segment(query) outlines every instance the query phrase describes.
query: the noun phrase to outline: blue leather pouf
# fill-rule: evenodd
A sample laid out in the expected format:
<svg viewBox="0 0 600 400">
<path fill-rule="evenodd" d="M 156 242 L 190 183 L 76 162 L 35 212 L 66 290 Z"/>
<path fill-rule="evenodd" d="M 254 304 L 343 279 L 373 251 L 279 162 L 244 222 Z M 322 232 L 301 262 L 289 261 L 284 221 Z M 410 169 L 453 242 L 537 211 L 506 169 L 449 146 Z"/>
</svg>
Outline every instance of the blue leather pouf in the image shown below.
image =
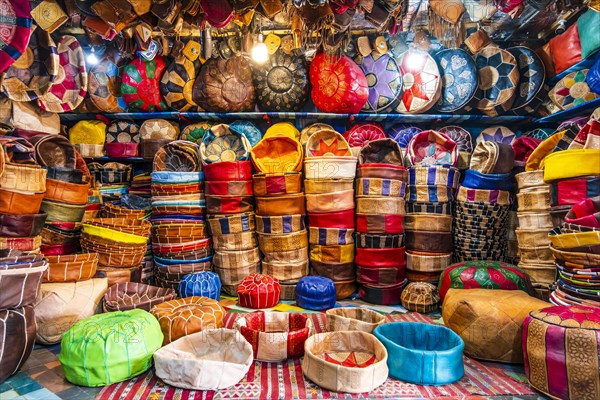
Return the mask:
<svg viewBox="0 0 600 400">
<path fill-rule="evenodd" d="M 336 302 L 336 291 L 335 286 L 332 280 L 328 278 L 320 276 L 305 276 L 300 279 L 296 288 L 296 301 L 297 305 L 305 309 L 314 310 L 323 310 L 333 308 Z"/>
<path fill-rule="evenodd" d="M 461 379 L 464 374 L 463 354 L 464 342 L 456 333 L 445 327 L 431 324 L 407 322 L 396 322 L 381 325 L 375 328 L 374 335 L 381 341 L 388 351 L 388 364 L 390 376 L 406 382 L 423 385 L 441 385 L 453 383 Z"/>
<path fill-rule="evenodd" d="M 179 294 L 182 298 L 194 296 L 202 296 L 217 300 L 220 300 L 221 282 L 219 277 L 216 273 L 210 272 L 201 272 L 185 275 L 179 284 L 178 289 Z"/>
</svg>

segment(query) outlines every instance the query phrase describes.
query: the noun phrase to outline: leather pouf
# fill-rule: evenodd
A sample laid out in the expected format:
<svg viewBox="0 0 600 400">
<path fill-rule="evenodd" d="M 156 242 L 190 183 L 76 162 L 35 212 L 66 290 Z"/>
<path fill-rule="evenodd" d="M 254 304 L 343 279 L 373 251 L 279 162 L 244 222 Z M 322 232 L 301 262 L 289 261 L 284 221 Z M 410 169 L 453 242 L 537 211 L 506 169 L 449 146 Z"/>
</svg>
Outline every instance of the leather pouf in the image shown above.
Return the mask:
<svg viewBox="0 0 600 400">
<path fill-rule="evenodd" d="M 195 273 L 184 276 L 179 285 L 178 290 L 181 297 L 202 296 L 210 298 L 218 301 L 220 299 L 221 283 L 219 276 L 215 273 L 206 271 L 204 272 Z"/>
<path fill-rule="evenodd" d="M 532 311 L 547 307 L 551 304 L 528 295 L 522 291 L 478 289 L 469 290 L 451 289 L 446 295 L 443 305 L 442 314 L 445 325 L 458 334 L 465 341 L 465 354 L 475 358 L 492 361 L 511 363 L 523 363 L 523 354 L 521 346 L 521 331 L 525 317 Z"/>
<path fill-rule="evenodd" d="M 434 57 L 439 66 L 442 79 L 442 86 L 440 98 L 434 107 L 438 112 L 455 112 L 467 107 L 475 95 L 478 86 L 477 77 L 477 69 L 474 60 L 465 50 L 459 49 L 445 49 L 436 53 Z"/>
<path fill-rule="evenodd" d="M 278 280 L 270 276 L 261 274 L 253 273 L 246 277 L 238 287 L 237 291 L 239 304 L 243 307 L 258 309 L 269 308 L 274 306 L 279 302 L 281 289 Z"/>
<path fill-rule="evenodd" d="M 34 310 L 32 306 L 25 306 L 25 307 L 0 311 L 0 337 L 4 339 L 0 343 L 0 383 L 10 376 L 16 373 L 27 360 L 34 346 L 36 326 L 34 315 Z"/>
<path fill-rule="evenodd" d="M 163 58 L 157 56 L 151 62 L 140 57 L 134 60 L 125 67 L 123 72 L 121 90 L 123 98 L 130 112 L 139 111 L 151 112 L 164 110 L 168 107 L 161 97 L 159 86 L 159 82 L 166 68 L 166 64 Z"/>
<path fill-rule="evenodd" d="M 398 104 L 403 93 L 402 76 L 400 73 L 397 62 L 390 54 L 373 51 L 369 55 L 357 58 L 357 63 L 362 70 L 366 77 L 369 89 L 368 101 L 365 104 L 362 110 L 366 112 L 383 113 L 391 111 Z"/>
<path fill-rule="evenodd" d="M 156 305 L 151 309 L 151 313 L 157 318 L 164 334 L 164 345 L 165 345 L 186 335 L 208 329 L 214 329 L 223 327 L 223 319 L 225 311 L 216 300 L 205 297 L 195 296 L 173 300 Z"/>
<path fill-rule="evenodd" d="M 198 107 L 192 98 L 193 88 L 200 65 L 200 60 L 197 58 L 193 60 L 183 55 L 176 58 L 167 68 L 161 79 L 160 86 L 160 91 L 169 107 L 181 112 L 193 112 L 198 111 Z"/>
<path fill-rule="evenodd" d="M 63 335 L 72 325 L 79 321 L 92 316 L 99 311 L 99 306 L 108 287 L 108 282 L 106 278 L 95 278 L 79 282 L 57 283 L 48 283 L 42 284 L 35 306 L 35 319 L 38 327 L 36 335 L 36 342 L 43 344 L 52 344 L 60 342 Z"/>
<path fill-rule="evenodd" d="M 509 51 L 492 46 L 488 46 L 478 53 L 475 60 L 478 71 L 479 89 L 476 95 L 477 101 L 477 108 L 487 115 L 492 117 L 497 116 L 505 112 L 511 108 L 515 100 L 519 77 L 519 71 L 516 59 Z"/>
<path fill-rule="evenodd" d="M 416 312 L 425 313 L 431 312 L 436 310 L 440 299 L 437 287 L 432 284 L 424 282 L 412 282 L 405 287 L 402 293 L 401 298 L 402 306 L 408 310 Z"/>
<path fill-rule="evenodd" d="M 276 362 L 304 355 L 304 344 L 306 340 L 314 331 L 310 316 L 306 314 L 295 313 L 269 312 L 258 311 L 253 313 L 245 314 L 236 321 L 235 326 L 252 346 L 255 360 Z"/>
<path fill-rule="evenodd" d="M 212 112 L 238 112 L 253 111 L 255 100 L 255 91 L 252 73 L 249 62 L 239 55 L 229 59 L 218 59 L 212 58 L 206 61 L 202 66 L 193 88 L 193 92 L 192 97 L 194 102 L 207 111 Z"/>
<path fill-rule="evenodd" d="M 440 277 L 438 286 L 440 293 L 440 298 L 442 303 L 448 290 L 452 288 L 457 289 L 475 289 L 479 288 L 490 289 L 515 290 L 521 290 L 529 294 L 533 294 L 533 289 L 528 275 L 521 269 L 513 265 L 507 263 L 495 261 L 467 261 L 454 264 L 445 269 Z"/>
<path fill-rule="evenodd" d="M 523 349 L 525 365 L 525 372 L 529 380 L 530 385 L 553 398 L 575 400 L 600 398 L 600 313 L 597 308 L 581 306 L 568 307 L 564 305 L 531 312 L 524 322 L 523 329 Z"/>
<path fill-rule="evenodd" d="M 320 276 L 306 276 L 299 279 L 296 289 L 296 301 L 297 305 L 303 308 L 311 310 L 326 310 L 334 307 L 336 302 L 336 291 L 334 283 L 331 279 Z"/>
<path fill-rule="evenodd" d="M 118 311 L 123 311 L 138 308 L 149 311 L 153 306 L 176 298 L 177 294 L 175 290 L 170 288 L 164 288 L 133 282 L 112 284 L 105 293 L 103 307 L 105 312 Z"/>
<path fill-rule="evenodd" d="M 256 87 L 257 97 L 257 102 L 261 111 L 291 112 L 300 110 L 308 98 L 309 86 L 308 72 L 305 60 L 302 55 L 295 56 L 287 55 L 282 51 L 278 51 L 272 55 L 266 63 L 255 68 L 254 73 L 254 83 Z"/>
<path fill-rule="evenodd" d="M 143 310 L 135 309 L 122 312 L 118 311 L 109 313 L 99 314 L 81 321 L 72 326 L 64 335 L 61 344 L 61 351 L 58 356 L 63 368 L 66 379 L 73 384 L 83 386 L 104 386 L 130 379 L 146 371 L 152 366 L 152 354 L 161 347 L 163 338 L 159 323 L 151 314 Z"/>
<path fill-rule="evenodd" d="M 363 107 L 368 100 L 369 92 L 367 80 L 362 70 L 355 64 L 353 60 L 346 56 L 338 57 L 319 52 L 314 58 L 310 66 L 310 81 L 312 85 L 311 97 L 314 103 L 319 110 L 323 112 L 340 113 L 358 113 Z"/>
</svg>

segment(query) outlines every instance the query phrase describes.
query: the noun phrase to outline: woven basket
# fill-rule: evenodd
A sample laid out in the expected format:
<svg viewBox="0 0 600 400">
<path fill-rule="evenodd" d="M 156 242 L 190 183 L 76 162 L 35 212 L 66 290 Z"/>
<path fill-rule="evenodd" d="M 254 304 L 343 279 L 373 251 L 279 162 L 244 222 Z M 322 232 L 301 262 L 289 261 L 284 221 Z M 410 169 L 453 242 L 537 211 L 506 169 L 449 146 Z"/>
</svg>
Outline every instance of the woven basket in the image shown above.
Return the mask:
<svg viewBox="0 0 600 400">
<path fill-rule="evenodd" d="M 308 179 L 304 180 L 305 194 L 315 194 L 335 192 L 350 190 L 352 190 L 354 185 L 354 179 Z"/>
<path fill-rule="evenodd" d="M 549 245 L 550 241 L 548 237 L 548 230 L 546 229 L 533 230 L 525 229 L 516 229 L 516 235 L 520 246 L 525 246 L 536 247 Z"/>
<path fill-rule="evenodd" d="M 549 212 L 536 213 L 522 212 L 518 212 L 518 226 L 524 229 L 530 229 L 534 230 L 539 229 L 547 229 L 548 231 L 554 228 L 551 216 Z"/>
<path fill-rule="evenodd" d="M 263 273 L 281 281 L 290 281 L 297 280 L 308 275 L 309 269 L 309 260 L 297 262 L 294 263 L 286 261 L 280 262 L 262 262 L 262 271 Z"/>
<path fill-rule="evenodd" d="M 548 186 L 547 188 L 531 190 L 529 191 L 523 191 L 517 194 L 518 209 L 520 212 L 525 211 L 546 211 L 550 210 L 551 206 L 550 199 L 550 190 Z"/>
<path fill-rule="evenodd" d="M 103 216 L 107 218 L 122 218 L 137 219 L 141 219 L 145 218 L 149 211 L 143 210 L 136 210 L 124 208 L 120 206 L 110 203 L 104 203 L 103 207 Z"/>
<path fill-rule="evenodd" d="M 554 257 L 549 245 L 545 246 L 536 246 L 532 247 L 528 246 L 523 246 L 519 245 L 519 256 L 521 261 L 525 263 L 548 263 L 554 261 Z"/>
<path fill-rule="evenodd" d="M 429 253 L 406 251 L 406 268 L 409 270 L 419 272 L 429 272 L 436 273 L 444 271 L 452 262 L 452 253 L 439 254 L 437 253 Z"/>
<path fill-rule="evenodd" d="M 533 171 L 523 172 L 515 175 L 515 176 L 519 190 L 546 187 L 549 185 L 546 185 L 543 178 L 544 172 L 543 170 L 535 170 Z"/>
<path fill-rule="evenodd" d="M 356 196 L 356 213 L 365 214 L 377 214 L 381 215 L 394 214 L 405 214 L 405 201 L 401 198 L 382 197 L 364 196 Z"/>
<path fill-rule="evenodd" d="M 152 226 L 151 221 L 134 219 L 118 218 L 100 218 L 98 219 L 93 219 L 86 221 L 86 225 L 102 227 L 117 231 L 131 234 L 139 236 L 149 237 Z"/>
<path fill-rule="evenodd" d="M 274 234 L 269 234 L 257 233 L 260 250 L 264 253 L 270 252 L 287 251 L 308 247 L 308 238 L 306 229 L 301 231 L 288 234 L 282 234 L 278 235 Z"/>
<path fill-rule="evenodd" d="M 556 268 L 554 264 L 528 264 L 521 262 L 517 265 L 522 269 L 528 274 L 532 281 L 532 282 L 544 284 L 550 284 L 554 282 L 556 277 Z"/>
<path fill-rule="evenodd" d="M 404 229 L 413 230 L 422 230 L 442 232 L 452 232 L 452 224 L 453 218 L 450 216 L 438 214 L 432 214 L 418 213 L 416 214 L 406 214 L 403 221 Z"/>
<path fill-rule="evenodd" d="M 258 248 L 254 248 L 249 250 L 227 251 L 219 251 L 215 253 L 213 260 L 214 266 L 223 269 L 231 269 L 242 268 L 249 265 L 255 265 L 261 261 L 261 255 Z"/>
<path fill-rule="evenodd" d="M 37 165 L 33 165 L 15 164 L 8 162 L 3 164 L 3 171 L 0 175 L 0 188 L 7 190 L 25 192 L 42 193 L 46 191 L 46 180 L 47 170 Z"/>
<path fill-rule="evenodd" d="M 246 250 L 251 249 L 258 246 L 257 238 L 255 232 L 249 231 L 251 232 L 246 232 L 222 235 L 212 235 L 213 245 L 214 250 Z"/>
</svg>

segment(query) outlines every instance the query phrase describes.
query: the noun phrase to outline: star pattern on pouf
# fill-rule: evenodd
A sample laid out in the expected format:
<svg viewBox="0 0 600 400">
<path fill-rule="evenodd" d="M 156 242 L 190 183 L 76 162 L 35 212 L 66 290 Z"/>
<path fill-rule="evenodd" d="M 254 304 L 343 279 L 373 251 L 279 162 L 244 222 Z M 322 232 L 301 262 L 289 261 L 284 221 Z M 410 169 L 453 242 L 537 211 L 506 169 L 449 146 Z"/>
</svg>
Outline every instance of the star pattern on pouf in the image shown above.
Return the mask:
<svg viewBox="0 0 600 400">
<path fill-rule="evenodd" d="M 426 71 L 426 65 L 429 60 L 428 55 L 421 55 L 415 53 L 410 55 L 403 57 L 402 62 L 399 69 L 404 79 L 404 93 L 402 98 L 402 102 L 405 108 L 410 111 L 414 107 L 413 103 L 417 98 L 426 102 L 432 99 L 437 87 L 434 83 L 439 79 L 439 74 L 430 73 Z M 407 80 L 406 76 L 410 74 L 413 78 L 412 86 Z"/>
<path fill-rule="evenodd" d="M 498 52 L 486 59 L 485 65 L 495 68 L 498 73 L 498 79 L 495 85 L 494 85 L 489 89 L 484 91 L 484 97 L 492 100 L 498 98 L 501 92 L 506 89 L 511 88 L 515 86 L 513 80 L 509 76 L 516 65 L 505 61 L 503 56 L 503 52 Z"/>
<path fill-rule="evenodd" d="M 355 352 L 351 352 L 342 360 L 338 359 L 340 358 L 337 354 L 335 355 L 339 357 L 332 357 L 329 353 L 324 353 L 325 360 L 331 363 L 342 366 L 352 368 L 364 368 L 371 365 L 375 362 L 375 355 L 373 355 L 369 358 L 362 362 L 358 362 Z"/>
<path fill-rule="evenodd" d="M 397 65 L 394 60 L 387 55 L 383 55 L 376 59 L 372 55 L 362 58 L 361 67 L 367 79 L 369 85 L 368 108 L 371 111 L 377 111 L 382 108 L 393 103 L 401 95 L 402 81 Z"/>
</svg>

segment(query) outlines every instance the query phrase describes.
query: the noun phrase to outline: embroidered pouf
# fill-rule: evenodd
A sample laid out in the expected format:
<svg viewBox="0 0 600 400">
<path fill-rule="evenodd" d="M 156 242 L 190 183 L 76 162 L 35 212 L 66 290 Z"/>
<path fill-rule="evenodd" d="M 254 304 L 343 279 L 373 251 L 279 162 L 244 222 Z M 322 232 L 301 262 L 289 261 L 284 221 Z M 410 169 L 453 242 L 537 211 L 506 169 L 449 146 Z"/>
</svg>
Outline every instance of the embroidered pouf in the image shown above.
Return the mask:
<svg viewBox="0 0 600 400">
<path fill-rule="evenodd" d="M 130 379 L 146 371 L 152 366 L 152 354 L 160 348 L 163 340 L 163 335 L 159 324 L 151 314 L 143 310 L 135 309 L 122 312 L 115 312 L 99 314 L 81 321 L 71 327 L 65 334 L 61 343 L 61 351 L 57 358 L 62 365 L 65 377 L 71 383 L 81 386 L 104 386 Z"/>
<path fill-rule="evenodd" d="M 412 322 L 396 322 L 381 325 L 375 328 L 374 335 L 383 343 L 389 355 L 387 362 L 391 376 L 400 380 L 421 385 L 441 385 L 453 383 L 461 379 L 464 374 L 463 354 L 464 344 L 463 340 L 451 330 L 445 327 L 431 324 Z"/>
<path fill-rule="evenodd" d="M 342 331 L 316 334 L 307 339 L 305 343 L 305 353 L 302 363 L 302 372 L 306 377 L 319 386 L 325 389 L 337 392 L 356 393 L 362 393 L 369 392 L 383 384 L 388 377 L 388 351 L 376 337 L 369 333 L 358 331 Z"/>
<path fill-rule="evenodd" d="M 528 275 L 521 269 L 513 265 L 507 263 L 496 261 L 467 261 L 454 264 L 445 269 L 440 277 L 438 286 L 440 293 L 440 298 L 443 303 L 446 294 L 449 289 L 476 289 L 480 288 L 487 289 L 521 290 L 529 294 L 533 294 L 533 289 Z"/>
<path fill-rule="evenodd" d="M 511 363 L 523 363 L 523 354 L 521 346 L 521 331 L 525 317 L 532 311 L 547 307 L 551 304 L 517 290 L 500 290 L 478 289 L 467 290 L 451 289 L 446 294 L 442 309 L 442 314 L 445 325 L 461 337 L 465 343 L 465 354 L 475 358 L 491 361 Z"/>
<path fill-rule="evenodd" d="M 568 307 L 564 306 L 557 306 L 531 312 L 525 320 L 523 326 L 523 350 L 525 362 L 525 372 L 529 380 L 530 385 L 553 398 L 577 400 L 582 399 L 600 399 L 600 313 L 597 308 L 581 306 Z"/>
<path fill-rule="evenodd" d="M 438 308 L 438 304 L 440 299 L 438 290 L 435 285 L 425 282 L 412 282 L 405 287 L 402 293 L 401 298 L 402 306 L 408 310 L 422 313 L 426 313 L 434 311 Z"/>
<path fill-rule="evenodd" d="M 217 300 L 218 301 L 220 299 L 221 283 L 219 276 L 215 273 L 206 271 L 205 272 L 201 272 L 185 275 L 179 285 L 178 290 L 180 297 L 202 296 Z"/>
<path fill-rule="evenodd" d="M 331 279 L 320 276 L 307 276 L 300 279 L 296 288 L 296 301 L 297 305 L 303 308 L 311 310 L 323 310 L 333 308 L 336 302 L 336 291 L 334 283 Z"/>
<path fill-rule="evenodd" d="M 270 308 L 274 306 L 279 302 L 281 290 L 280 285 L 278 280 L 268 275 L 254 273 L 247 276 L 238 287 L 237 291 L 239 304 L 243 307 L 251 308 L 255 309 Z"/>
<path fill-rule="evenodd" d="M 207 329 L 214 329 L 223 327 L 223 319 L 225 311 L 217 301 L 206 297 L 194 296 L 168 301 L 157 305 L 152 308 L 151 312 L 158 320 L 164 335 L 164 345 L 165 345 L 183 336 Z"/>
<path fill-rule="evenodd" d="M 259 361 L 274 362 L 282 361 L 291 358 L 304 356 L 304 344 L 307 338 L 313 334 L 313 325 L 311 319 L 307 314 L 257 311 L 253 313 L 245 314 L 236 321 L 235 326 L 251 345 L 253 350 L 254 358 Z"/>
<path fill-rule="evenodd" d="M 366 308 L 354 307 L 343 307 L 341 308 L 333 308 L 326 311 L 326 324 L 327 330 L 331 332 L 336 331 L 361 331 L 371 333 L 378 326 L 385 323 L 386 319 L 382 314 Z"/>
<path fill-rule="evenodd" d="M 133 282 L 116 283 L 110 286 L 104 295 L 103 306 L 105 312 L 118 311 L 122 311 L 139 308 L 149 312 L 153 306 L 176 298 L 177 294 L 175 290 L 170 288 L 164 288 Z"/>
<path fill-rule="evenodd" d="M 220 329 L 212 329 L 185 336 L 163 347 L 154 353 L 154 361 L 157 376 L 167 384 L 175 387 L 193 390 L 213 390 L 224 389 L 234 385 L 244 378 L 253 362 L 253 356 L 252 347 L 237 330 L 222 328 Z"/>
</svg>

